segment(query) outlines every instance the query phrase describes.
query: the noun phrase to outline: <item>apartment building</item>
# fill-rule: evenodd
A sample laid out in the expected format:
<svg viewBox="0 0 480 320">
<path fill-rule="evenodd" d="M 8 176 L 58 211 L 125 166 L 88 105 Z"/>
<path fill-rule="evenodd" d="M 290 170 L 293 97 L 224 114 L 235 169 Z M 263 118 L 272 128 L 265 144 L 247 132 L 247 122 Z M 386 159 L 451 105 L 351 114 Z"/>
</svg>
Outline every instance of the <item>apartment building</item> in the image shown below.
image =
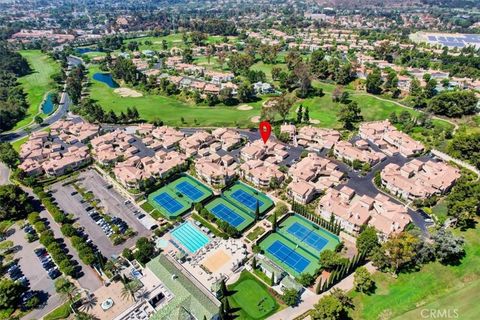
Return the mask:
<svg viewBox="0 0 480 320">
<path fill-rule="evenodd" d="M 413 139 L 406 134 L 396 129 L 387 119 L 383 121 L 376 121 L 361 123 L 359 130 L 360 137 L 371 142 L 380 148 L 386 154 L 390 156 L 399 153 L 405 157 L 409 157 L 419 153 L 423 152 L 424 148 L 423 144 Z"/>
<path fill-rule="evenodd" d="M 341 227 L 347 232 L 354 235 L 358 235 L 361 230 L 362 226 L 369 225 L 374 227 L 378 232 L 382 240 L 387 239 L 391 234 L 403 231 L 407 224 L 411 222 L 411 218 L 407 213 L 407 208 L 403 205 L 392 202 L 386 195 L 379 194 L 373 198 L 365 195 L 360 196 L 352 189 L 347 186 L 343 186 L 338 190 L 329 188 L 321 199 L 317 208 L 317 213 L 326 220 L 330 220 L 332 216 L 336 222 L 340 222 Z"/>
<path fill-rule="evenodd" d="M 436 195 L 440 195 L 448 192 L 460 176 L 460 170 L 443 162 L 430 160 L 425 162 L 415 159 L 402 166 L 392 163 L 386 166 L 381 172 L 382 185 L 392 193 L 402 198 L 410 200 L 426 198 Z"/>
</svg>

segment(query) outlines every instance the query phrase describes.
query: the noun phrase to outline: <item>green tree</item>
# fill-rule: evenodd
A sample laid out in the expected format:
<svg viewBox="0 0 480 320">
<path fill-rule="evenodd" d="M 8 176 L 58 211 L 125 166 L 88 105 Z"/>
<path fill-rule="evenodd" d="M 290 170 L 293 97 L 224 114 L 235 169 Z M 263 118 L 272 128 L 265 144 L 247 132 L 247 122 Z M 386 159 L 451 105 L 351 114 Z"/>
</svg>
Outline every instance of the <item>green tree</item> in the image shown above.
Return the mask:
<svg viewBox="0 0 480 320">
<path fill-rule="evenodd" d="M 239 86 L 237 90 L 237 96 L 239 101 L 242 102 L 249 102 L 255 99 L 255 92 L 253 86 L 250 82 L 246 81 L 243 81 Z"/>
<path fill-rule="evenodd" d="M 28 196 L 19 186 L 15 185 L 2 185 L 0 188 L 0 220 L 12 219 L 16 220 L 24 218 L 31 212 L 34 210 L 28 198 Z"/>
<path fill-rule="evenodd" d="M 381 77 L 381 73 L 379 69 L 377 68 L 367 75 L 366 84 L 366 91 L 369 93 L 374 94 L 378 94 L 382 93 L 382 89 L 383 81 Z"/>
<path fill-rule="evenodd" d="M 434 241 L 435 256 L 444 264 L 457 264 L 465 254 L 464 247 L 463 249 L 464 242 L 464 238 L 455 236 L 450 230 L 440 229 L 432 238 Z"/>
<path fill-rule="evenodd" d="M 26 290 L 21 284 L 10 279 L 2 278 L 4 279 L 0 279 L 0 309 L 4 309 L 15 308 L 19 305 L 20 295 Z"/>
<path fill-rule="evenodd" d="M 374 287 L 375 284 L 372 277 L 370 273 L 364 266 L 357 268 L 354 275 L 354 282 L 355 290 L 361 292 L 366 293 L 371 292 Z"/>
<path fill-rule="evenodd" d="M 309 123 L 310 121 L 309 111 L 309 107 L 307 106 L 305 109 L 303 117 L 303 121 L 306 123 Z"/>
<path fill-rule="evenodd" d="M 135 292 L 135 285 L 133 281 L 129 281 L 127 277 L 124 274 L 122 278 L 121 276 L 121 281 L 123 285 L 122 289 L 121 290 L 121 295 L 122 299 L 127 300 L 134 299 L 132 300 L 136 301 Z"/>
<path fill-rule="evenodd" d="M 282 94 L 282 95 L 276 98 L 274 98 L 274 102 L 273 107 L 275 112 L 279 114 L 283 121 L 285 121 L 285 120 L 289 114 L 291 108 L 293 104 L 293 103 L 292 99 L 285 94 Z"/>
<path fill-rule="evenodd" d="M 415 78 L 411 80 L 409 92 L 411 96 L 416 97 L 422 95 L 422 89 L 420 81 L 416 78 Z"/>
<path fill-rule="evenodd" d="M 14 168 L 18 165 L 19 161 L 19 156 L 18 152 L 14 149 L 10 143 L 6 142 L 2 142 L 1 144 L 0 142 L 0 162 L 2 162 L 6 164 L 9 168 Z"/>
<path fill-rule="evenodd" d="M 296 289 L 290 288 L 291 289 L 286 288 L 288 289 L 284 289 L 281 298 L 284 303 L 289 306 L 294 306 L 297 304 L 298 300 L 298 292 Z"/>
<path fill-rule="evenodd" d="M 378 247 L 379 245 L 376 229 L 370 226 L 367 226 L 359 235 L 356 240 L 356 246 L 359 253 L 365 253 L 368 255 L 370 255 L 374 248 Z"/>
<path fill-rule="evenodd" d="M 409 264 L 414 258 L 416 253 L 415 249 L 416 249 L 419 242 L 418 238 L 407 232 L 403 232 L 395 235 L 390 238 L 382 245 L 381 250 L 382 254 L 372 256 L 372 260 L 376 263 L 376 259 L 381 258 L 380 262 L 379 264 L 387 262 L 389 267 L 393 274 L 397 274 L 399 270 L 403 267 Z"/>
<path fill-rule="evenodd" d="M 343 127 L 346 129 L 351 130 L 354 128 L 354 123 L 357 123 L 362 121 L 363 120 L 363 116 L 361 114 L 361 110 L 357 102 L 353 101 L 346 105 L 342 105 L 340 110 L 338 116 L 339 121 L 343 123 Z"/>
<path fill-rule="evenodd" d="M 328 249 L 323 251 L 320 254 L 319 262 L 322 267 L 328 270 L 332 270 L 344 264 L 348 261 L 346 258 L 340 256 L 340 254 L 334 251 Z"/>
<path fill-rule="evenodd" d="M 67 301 L 72 302 L 76 293 L 77 289 L 74 284 L 69 281 L 65 278 L 61 277 L 56 280 L 54 284 L 55 284 L 55 286 L 56 292 L 60 294 L 65 301 Z"/>
<path fill-rule="evenodd" d="M 348 307 L 342 304 L 340 300 L 334 296 L 330 294 L 323 297 L 315 304 L 314 309 L 312 313 L 312 318 L 316 320 L 336 320 L 347 319 L 347 315 Z"/>
<path fill-rule="evenodd" d="M 42 125 L 44 121 L 43 118 L 37 115 L 37 116 L 34 117 L 34 122 L 39 125 Z"/>
<path fill-rule="evenodd" d="M 155 246 L 153 242 L 144 237 L 142 237 L 137 240 L 136 245 L 137 250 L 134 252 L 135 259 L 141 263 L 145 264 L 153 258 L 156 250 L 155 251 Z"/>
<path fill-rule="evenodd" d="M 308 273 L 301 273 L 297 279 L 298 282 L 305 287 L 309 287 L 315 280 L 315 278 L 312 274 Z"/>
<path fill-rule="evenodd" d="M 297 110 L 297 123 L 301 123 L 303 118 L 303 106 L 301 103 Z"/>
</svg>

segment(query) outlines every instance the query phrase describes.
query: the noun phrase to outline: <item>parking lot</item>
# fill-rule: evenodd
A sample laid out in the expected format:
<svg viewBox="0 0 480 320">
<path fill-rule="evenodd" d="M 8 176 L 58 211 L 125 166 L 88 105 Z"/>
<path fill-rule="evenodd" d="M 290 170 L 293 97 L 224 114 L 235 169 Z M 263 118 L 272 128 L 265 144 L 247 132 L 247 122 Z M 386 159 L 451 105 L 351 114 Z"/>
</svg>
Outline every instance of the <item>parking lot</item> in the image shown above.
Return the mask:
<svg viewBox="0 0 480 320">
<path fill-rule="evenodd" d="M 112 188 L 107 188 L 108 184 L 95 170 L 89 170 L 80 174 L 79 181 L 75 183 L 88 191 L 92 191 L 95 198 L 99 200 L 101 205 L 104 209 L 104 213 L 112 217 L 115 216 L 121 218 L 131 228 L 138 234 L 134 237 L 129 239 L 119 245 L 114 245 L 112 241 L 105 232 L 88 213 L 88 202 L 82 202 L 83 197 L 77 193 L 73 185 L 62 186 L 61 182 L 52 185 L 53 195 L 61 208 L 66 212 L 72 214 L 77 218 L 76 222 L 85 229 L 84 231 L 105 257 L 109 258 L 120 253 L 126 247 L 132 247 L 138 238 L 143 236 L 147 236 L 152 233 L 135 217 L 134 212 L 140 209 L 129 203 L 125 203 L 125 199 L 117 192 Z"/>
<path fill-rule="evenodd" d="M 18 249 L 14 256 L 21 271 L 28 280 L 30 291 L 40 291 L 39 297 L 44 303 L 43 307 L 33 310 L 23 319 L 38 319 L 47 313 L 59 306 L 62 302 L 61 297 L 56 293 L 53 280 L 49 278 L 40 261 L 34 253 L 35 249 L 41 246 L 38 240 L 30 243 L 25 239 L 25 231 L 15 226 L 12 230 L 13 234 L 8 237 L 8 239 L 14 242 Z"/>
</svg>

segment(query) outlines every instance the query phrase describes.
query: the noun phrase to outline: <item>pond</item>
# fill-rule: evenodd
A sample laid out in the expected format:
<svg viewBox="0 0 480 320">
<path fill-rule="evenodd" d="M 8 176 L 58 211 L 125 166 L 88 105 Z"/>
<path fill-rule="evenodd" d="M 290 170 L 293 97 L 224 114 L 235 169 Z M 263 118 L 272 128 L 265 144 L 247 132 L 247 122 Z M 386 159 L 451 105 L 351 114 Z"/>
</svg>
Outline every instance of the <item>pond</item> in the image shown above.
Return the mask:
<svg viewBox="0 0 480 320">
<path fill-rule="evenodd" d="M 54 110 L 54 105 L 53 100 L 52 93 L 49 93 L 46 97 L 42 103 L 41 109 L 43 113 L 47 115 L 52 113 Z"/>
<path fill-rule="evenodd" d="M 101 52 L 95 49 L 96 48 L 85 47 L 81 47 L 79 48 L 75 48 L 75 52 L 78 54 L 83 54 L 91 52 Z"/>
<path fill-rule="evenodd" d="M 110 73 L 96 73 L 92 76 L 94 80 L 102 82 L 108 85 L 109 87 L 114 88 L 118 88 L 119 86 L 117 82 L 113 79 Z"/>
</svg>

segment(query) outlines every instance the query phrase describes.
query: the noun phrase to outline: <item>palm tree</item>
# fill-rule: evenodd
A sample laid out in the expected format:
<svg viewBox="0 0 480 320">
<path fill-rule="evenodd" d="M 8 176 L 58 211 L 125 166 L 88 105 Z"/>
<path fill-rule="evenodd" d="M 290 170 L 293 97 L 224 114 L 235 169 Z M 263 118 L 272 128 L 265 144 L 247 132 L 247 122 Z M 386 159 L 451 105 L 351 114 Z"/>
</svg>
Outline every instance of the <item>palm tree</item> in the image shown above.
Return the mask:
<svg viewBox="0 0 480 320">
<path fill-rule="evenodd" d="M 62 300 L 72 302 L 76 294 L 77 290 L 77 289 L 75 285 L 64 278 L 59 278 L 55 283 L 56 292 L 60 294 L 62 298 Z"/>
<path fill-rule="evenodd" d="M 95 316 L 94 315 L 83 312 L 78 312 L 75 317 L 76 320 L 101 320 Z"/>
<path fill-rule="evenodd" d="M 98 301 L 96 297 L 92 294 L 88 293 L 82 301 L 82 306 L 79 308 L 83 311 L 88 311 L 92 309 L 97 303 Z"/>
<path fill-rule="evenodd" d="M 126 300 L 130 300 L 130 298 L 133 298 L 134 301 L 136 301 L 134 283 L 128 280 L 126 276 L 124 275 L 121 279 L 121 281 L 123 285 L 123 287 L 121 291 L 121 297 Z"/>
</svg>

